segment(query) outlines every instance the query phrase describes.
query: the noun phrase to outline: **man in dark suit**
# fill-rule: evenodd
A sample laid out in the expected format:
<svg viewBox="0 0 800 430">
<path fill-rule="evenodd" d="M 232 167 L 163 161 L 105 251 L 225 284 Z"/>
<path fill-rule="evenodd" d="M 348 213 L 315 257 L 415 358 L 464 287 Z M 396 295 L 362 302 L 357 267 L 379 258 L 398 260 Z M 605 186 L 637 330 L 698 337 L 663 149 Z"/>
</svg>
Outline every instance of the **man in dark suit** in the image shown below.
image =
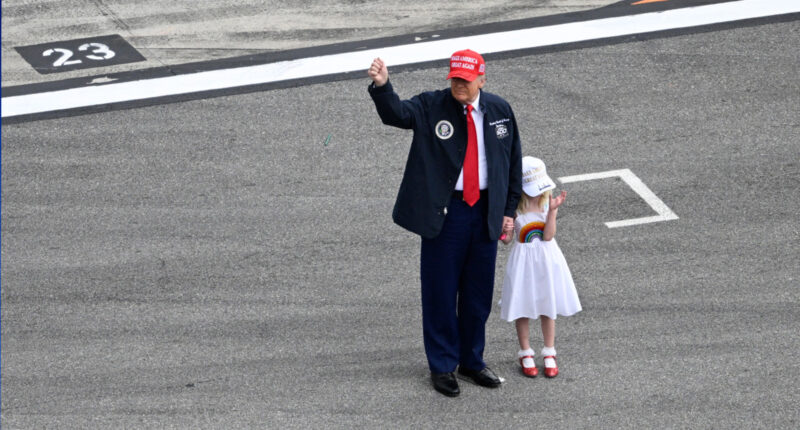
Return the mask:
<svg viewBox="0 0 800 430">
<path fill-rule="evenodd" d="M 504 99 L 482 90 L 486 82 L 485 62 L 479 54 L 468 49 L 452 54 L 450 62 L 450 88 L 423 93 L 402 101 L 392 88 L 386 64 L 378 57 L 367 71 L 373 81 L 368 90 L 384 124 L 415 131 L 393 213 L 395 223 L 421 236 L 421 287 L 424 344 L 434 389 L 448 396 L 457 397 L 460 392 L 454 372 L 482 386 L 496 388 L 501 382 L 483 360 L 485 341 L 485 324 L 491 311 L 498 240 L 506 220 L 513 219 L 521 191 L 521 151 L 519 133 L 512 109 Z"/>
</svg>

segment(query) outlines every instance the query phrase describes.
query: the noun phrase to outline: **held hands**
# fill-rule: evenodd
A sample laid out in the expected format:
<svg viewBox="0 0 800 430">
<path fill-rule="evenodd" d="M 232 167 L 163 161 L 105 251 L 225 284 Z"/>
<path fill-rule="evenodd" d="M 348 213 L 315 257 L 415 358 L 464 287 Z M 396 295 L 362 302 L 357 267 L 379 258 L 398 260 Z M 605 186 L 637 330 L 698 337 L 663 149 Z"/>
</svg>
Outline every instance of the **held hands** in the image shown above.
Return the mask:
<svg viewBox="0 0 800 430">
<path fill-rule="evenodd" d="M 388 80 L 388 69 L 383 60 L 379 58 L 375 58 L 372 63 L 367 72 L 369 76 L 373 81 L 375 86 L 378 87 L 385 85 Z"/>
<path fill-rule="evenodd" d="M 507 245 L 512 241 L 512 238 L 514 226 L 514 220 L 510 217 L 504 216 L 503 221 L 502 233 L 500 238 L 503 243 Z"/>
<path fill-rule="evenodd" d="M 549 206 L 551 211 L 557 209 L 565 200 L 567 195 L 566 191 L 562 191 L 559 196 L 555 197 L 554 199 L 552 195 L 550 197 Z"/>
</svg>

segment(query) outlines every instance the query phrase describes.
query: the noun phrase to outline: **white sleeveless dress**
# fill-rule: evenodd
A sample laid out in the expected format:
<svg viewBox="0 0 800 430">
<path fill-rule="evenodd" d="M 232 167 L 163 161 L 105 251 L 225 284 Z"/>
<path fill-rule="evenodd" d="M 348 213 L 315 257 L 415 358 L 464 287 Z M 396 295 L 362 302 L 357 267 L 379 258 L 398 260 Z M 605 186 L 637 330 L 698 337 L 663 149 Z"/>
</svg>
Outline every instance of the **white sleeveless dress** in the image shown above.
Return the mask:
<svg viewBox="0 0 800 430">
<path fill-rule="evenodd" d="M 572 276 L 565 259 L 555 239 L 548 241 L 542 240 L 547 211 L 546 207 L 543 213 L 530 212 L 518 215 L 515 221 L 513 244 L 509 257 L 502 289 L 501 308 L 501 318 L 507 321 L 512 321 L 524 317 L 536 319 L 541 315 L 554 319 L 559 315 L 570 316 L 582 310 Z"/>
</svg>

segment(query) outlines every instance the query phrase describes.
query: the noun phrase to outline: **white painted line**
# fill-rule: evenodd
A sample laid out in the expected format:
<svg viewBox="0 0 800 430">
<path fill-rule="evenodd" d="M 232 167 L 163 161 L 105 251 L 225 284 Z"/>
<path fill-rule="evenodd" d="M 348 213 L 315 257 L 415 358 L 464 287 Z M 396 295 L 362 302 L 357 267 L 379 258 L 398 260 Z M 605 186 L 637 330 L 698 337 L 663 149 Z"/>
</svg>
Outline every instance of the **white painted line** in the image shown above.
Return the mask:
<svg viewBox="0 0 800 430">
<path fill-rule="evenodd" d="M 363 71 L 366 78 L 366 71 L 373 58 L 380 56 L 391 66 L 420 63 L 446 59 L 451 53 L 466 47 L 485 54 L 540 47 L 667 30 L 686 28 L 800 12 L 800 0 L 742 0 L 729 2 L 610 18 L 441 40 L 434 40 L 406 45 L 292 60 L 266 64 L 127 82 L 114 83 L 95 87 L 84 87 L 34 94 L 6 97 L 2 98 L 2 118 L 161 97 L 271 83 L 333 74 Z"/>
<path fill-rule="evenodd" d="M 622 169 L 603 172 L 571 176 L 557 178 L 562 183 L 568 183 L 617 177 L 621 179 L 655 210 L 658 215 L 610 222 L 605 223 L 608 228 L 615 228 L 657 222 L 675 220 L 680 218 L 660 199 L 629 169 Z"/>
</svg>

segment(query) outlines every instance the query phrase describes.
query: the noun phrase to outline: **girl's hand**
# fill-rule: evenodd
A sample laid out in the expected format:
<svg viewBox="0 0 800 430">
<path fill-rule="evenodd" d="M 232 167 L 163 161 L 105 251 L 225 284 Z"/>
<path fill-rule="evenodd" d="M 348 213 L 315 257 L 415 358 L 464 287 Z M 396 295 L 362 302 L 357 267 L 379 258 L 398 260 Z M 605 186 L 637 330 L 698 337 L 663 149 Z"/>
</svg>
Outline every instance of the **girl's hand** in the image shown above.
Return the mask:
<svg viewBox="0 0 800 430">
<path fill-rule="evenodd" d="M 550 200 L 549 207 L 550 205 L 550 210 L 556 209 L 565 201 L 566 197 L 566 191 L 562 191 L 559 196 L 558 195 L 555 199 L 551 194 L 550 199 Z"/>
<path fill-rule="evenodd" d="M 556 231 L 556 219 L 558 211 L 558 207 L 566 200 L 566 191 L 562 191 L 556 198 L 550 197 L 549 208 L 545 227 L 543 233 L 542 239 L 545 241 L 549 241 L 554 238 Z"/>
<path fill-rule="evenodd" d="M 513 239 L 512 234 L 513 236 L 513 229 L 509 229 L 511 230 L 503 230 L 503 232 L 500 238 L 501 241 L 506 245 L 507 245 L 511 243 Z"/>
</svg>

